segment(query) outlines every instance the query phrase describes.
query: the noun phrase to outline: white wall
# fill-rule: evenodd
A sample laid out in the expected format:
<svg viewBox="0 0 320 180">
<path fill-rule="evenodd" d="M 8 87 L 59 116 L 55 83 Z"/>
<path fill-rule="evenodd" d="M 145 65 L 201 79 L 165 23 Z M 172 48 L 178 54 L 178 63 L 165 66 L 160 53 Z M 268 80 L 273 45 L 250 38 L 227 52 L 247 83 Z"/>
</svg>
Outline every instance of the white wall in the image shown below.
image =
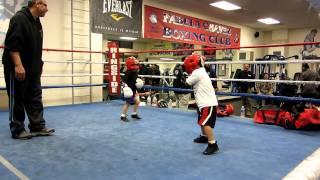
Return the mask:
<svg viewBox="0 0 320 180">
<path fill-rule="evenodd" d="M 45 17 L 41 19 L 44 31 L 44 48 L 57 49 L 64 49 L 71 50 L 71 5 L 69 0 L 56 0 L 54 1 L 47 1 L 49 10 Z M 65 88 L 61 89 L 47 89 L 43 90 L 43 97 L 44 105 L 49 106 L 53 105 L 70 104 L 72 103 L 72 88 Z M 102 101 L 102 87 L 84 87 L 80 88 L 74 88 L 74 103 L 85 103 L 90 102 L 90 95 L 91 93 L 93 102 Z M 59 74 L 72 75 L 72 63 L 45 63 L 43 75 L 57 75 Z M 90 74 L 90 69 L 92 74 L 103 74 L 103 66 L 99 64 L 95 64 L 91 65 L 82 63 L 83 64 L 74 63 L 73 65 L 74 73 L 79 74 Z M 43 56 L 43 60 L 50 61 L 66 61 L 72 59 L 70 52 L 44 52 Z M 42 77 L 42 85 L 72 85 L 72 77 Z M 85 48 L 73 48 L 77 50 L 89 50 L 90 36 L 85 37 L 74 36 L 73 47 L 87 47 Z M 102 51 L 103 48 L 102 35 L 92 34 L 91 33 L 92 51 Z M 79 24 L 74 24 L 74 33 L 81 34 L 85 34 L 89 35 L 89 25 Z M 74 21 L 89 22 L 89 13 L 79 12 L 74 11 Z M 74 59 L 77 61 L 86 61 L 90 60 L 90 53 L 74 53 Z M 74 77 L 74 84 L 90 84 L 90 77 Z M 89 10 L 89 1 L 82 1 L 85 3 L 74 3 L 74 8 L 85 9 Z M 91 60 L 94 62 L 100 62 L 105 58 L 100 54 L 92 54 Z M 96 84 L 103 84 L 102 76 L 95 76 L 91 78 L 91 83 Z"/>
</svg>

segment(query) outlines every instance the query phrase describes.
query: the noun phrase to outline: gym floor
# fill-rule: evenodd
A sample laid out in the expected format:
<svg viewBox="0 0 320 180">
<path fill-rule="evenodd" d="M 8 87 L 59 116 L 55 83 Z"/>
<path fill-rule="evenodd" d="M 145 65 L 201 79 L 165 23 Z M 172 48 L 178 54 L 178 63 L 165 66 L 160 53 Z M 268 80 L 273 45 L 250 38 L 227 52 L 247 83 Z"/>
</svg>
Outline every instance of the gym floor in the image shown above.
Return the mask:
<svg viewBox="0 0 320 180">
<path fill-rule="evenodd" d="M 45 109 L 45 117 L 49 126 L 56 129 L 56 133 L 49 137 L 38 137 L 25 141 L 11 139 L 8 124 L 8 112 L 0 112 L 0 154 L 27 177 L 31 179 L 47 180 L 60 179 L 110 179 L 114 180 L 143 179 L 180 179 L 213 179 L 217 180 L 234 179 L 257 179 L 261 180 L 280 179 L 285 176 L 304 159 L 320 147 L 320 132 L 312 132 L 289 130 L 276 126 L 254 124 L 251 119 L 241 119 L 237 117 L 218 118 L 214 129 L 220 150 L 217 154 L 210 156 L 204 156 L 201 152 L 206 148 L 206 144 L 196 144 L 191 141 L 199 135 L 199 128 L 196 122 L 197 113 L 190 111 L 184 112 L 173 109 L 164 109 L 149 107 L 140 107 L 140 114 L 144 118 L 140 121 L 120 122 L 119 117 L 123 103 L 122 101 L 111 101 L 102 103 L 51 107 Z M 0 180 L 18 179 L 15 175 L 0 162 Z"/>
</svg>

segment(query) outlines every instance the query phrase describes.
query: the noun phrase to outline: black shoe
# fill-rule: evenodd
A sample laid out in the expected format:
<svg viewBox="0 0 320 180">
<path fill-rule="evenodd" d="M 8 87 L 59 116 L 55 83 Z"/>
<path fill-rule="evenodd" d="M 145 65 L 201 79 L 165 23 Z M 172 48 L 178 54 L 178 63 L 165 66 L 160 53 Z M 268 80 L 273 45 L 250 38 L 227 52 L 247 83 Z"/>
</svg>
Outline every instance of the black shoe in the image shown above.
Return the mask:
<svg viewBox="0 0 320 180">
<path fill-rule="evenodd" d="M 132 114 L 131 117 L 132 118 L 136 119 L 137 120 L 143 119 L 137 114 Z"/>
<path fill-rule="evenodd" d="M 34 136 L 49 136 L 51 135 L 56 131 L 52 128 L 42 128 L 41 130 L 37 131 L 31 131 L 31 135 Z"/>
<path fill-rule="evenodd" d="M 26 131 L 27 130 L 23 130 L 18 134 L 16 134 L 12 135 L 12 138 L 17 139 L 24 140 L 31 139 L 32 138 L 32 134 Z"/>
<path fill-rule="evenodd" d="M 217 152 L 218 152 L 219 149 L 217 143 L 212 144 L 208 143 L 208 145 L 204 152 L 202 153 L 205 155 L 211 155 Z"/>
<path fill-rule="evenodd" d="M 193 142 L 198 143 L 208 143 L 208 138 L 205 136 L 200 135 L 200 136 L 194 139 Z"/>
<path fill-rule="evenodd" d="M 125 122 L 129 122 L 129 119 L 127 119 L 127 116 L 122 116 L 121 115 L 120 120 Z"/>
</svg>

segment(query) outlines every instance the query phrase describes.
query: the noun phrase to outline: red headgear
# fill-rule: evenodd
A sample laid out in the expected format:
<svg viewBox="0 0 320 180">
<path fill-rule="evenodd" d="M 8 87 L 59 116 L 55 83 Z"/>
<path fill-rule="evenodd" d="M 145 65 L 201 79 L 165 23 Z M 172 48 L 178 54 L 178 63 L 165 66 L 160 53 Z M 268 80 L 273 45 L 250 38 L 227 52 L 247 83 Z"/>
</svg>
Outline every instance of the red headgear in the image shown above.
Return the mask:
<svg viewBox="0 0 320 180">
<path fill-rule="evenodd" d="M 126 60 L 126 66 L 127 70 L 139 70 L 139 62 L 135 57 L 131 56 L 132 57 L 128 57 Z"/>
<path fill-rule="evenodd" d="M 189 74 L 190 74 L 196 69 L 199 67 L 202 67 L 204 64 L 204 60 L 206 59 L 202 56 L 197 54 L 193 54 L 189 56 L 184 60 L 184 70 Z"/>
</svg>

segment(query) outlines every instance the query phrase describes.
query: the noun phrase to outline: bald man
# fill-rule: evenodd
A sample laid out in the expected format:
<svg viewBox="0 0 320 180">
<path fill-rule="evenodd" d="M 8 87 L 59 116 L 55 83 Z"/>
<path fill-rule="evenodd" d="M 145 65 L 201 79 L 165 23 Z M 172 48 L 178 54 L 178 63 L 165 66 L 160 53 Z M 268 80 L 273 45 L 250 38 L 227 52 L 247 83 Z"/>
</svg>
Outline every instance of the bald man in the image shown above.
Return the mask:
<svg viewBox="0 0 320 180">
<path fill-rule="evenodd" d="M 54 131 L 54 129 L 46 127 L 46 123 L 43 117 L 43 107 L 42 98 L 41 77 L 43 62 L 42 57 L 43 32 L 40 18 L 45 16 L 48 11 L 46 0 L 28 0 L 28 7 L 24 7 L 11 18 L 5 41 L 5 49 L 3 55 L 4 72 L 7 92 L 10 100 L 9 105 L 10 114 L 9 115 L 11 135 L 15 139 L 29 139 L 35 136 L 46 136 L 51 135 Z M 26 131 L 24 123 L 25 117 L 25 113 L 26 111 L 29 121 L 29 128 L 30 132 Z"/>
<path fill-rule="evenodd" d="M 253 79 L 255 78 L 254 74 L 250 71 L 250 65 L 248 64 L 243 64 L 243 70 L 239 72 L 235 75 L 235 79 Z M 249 93 L 249 94 L 253 92 L 253 89 L 255 85 L 253 82 L 237 82 L 240 94 L 241 93 Z M 251 117 L 252 115 L 252 109 L 249 97 L 242 97 L 242 104 L 245 108 L 245 114 L 247 117 Z"/>
</svg>

